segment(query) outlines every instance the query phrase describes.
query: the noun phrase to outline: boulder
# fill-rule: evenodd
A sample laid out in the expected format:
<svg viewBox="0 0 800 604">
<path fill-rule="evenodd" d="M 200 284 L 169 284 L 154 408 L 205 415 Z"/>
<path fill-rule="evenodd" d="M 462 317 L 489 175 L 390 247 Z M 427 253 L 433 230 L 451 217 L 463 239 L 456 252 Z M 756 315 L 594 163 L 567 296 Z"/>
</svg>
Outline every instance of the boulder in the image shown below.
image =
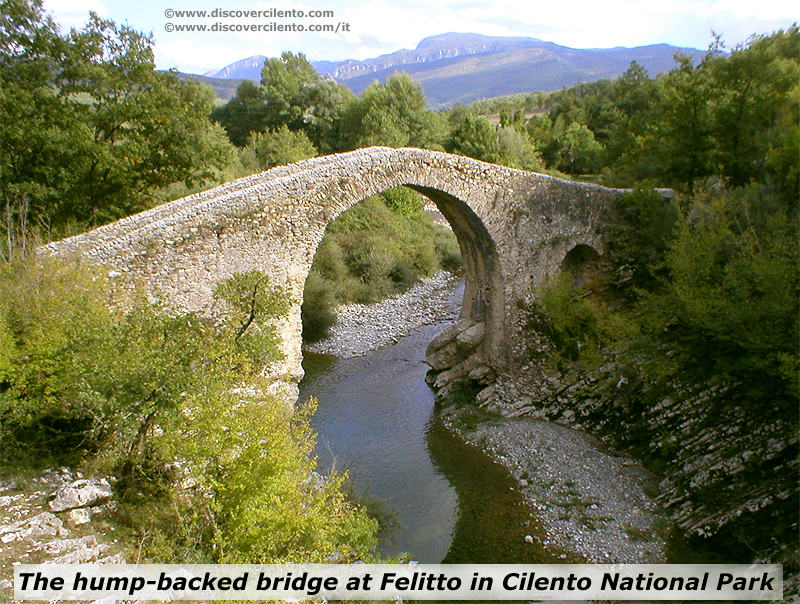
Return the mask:
<svg viewBox="0 0 800 604">
<path fill-rule="evenodd" d="M 35 516 L 7 526 L 0 526 L 0 542 L 7 543 L 27 538 L 35 539 L 45 537 L 53 537 L 65 534 L 63 523 L 59 518 L 48 512 L 44 512 Z"/>
<path fill-rule="evenodd" d="M 54 499 L 48 503 L 50 508 L 54 513 L 103 503 L 112 497 L 111 487 L 106 479 L 87 478 L 78 480 L 61 486 L 56 490 Z"/>
<path fill-rule="evenodd" d="M 477 347 L 484 338 L 485 331 L 484 322 L 478 322 L 466 329 L 457 335 L 456 341 L 459 348 L 465 351 L 469 351 Z"/>
</svg>

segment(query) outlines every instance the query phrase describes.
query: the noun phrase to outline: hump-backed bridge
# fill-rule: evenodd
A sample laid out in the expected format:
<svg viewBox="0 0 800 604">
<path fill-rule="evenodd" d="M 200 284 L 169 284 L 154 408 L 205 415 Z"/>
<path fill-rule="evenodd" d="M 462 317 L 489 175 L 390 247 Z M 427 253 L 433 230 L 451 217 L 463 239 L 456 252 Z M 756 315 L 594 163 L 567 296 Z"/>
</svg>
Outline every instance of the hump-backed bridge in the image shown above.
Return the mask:
<svg viewBox="0 0 800 604">
<path fill-rule="evenodd" d="M 214 315 L 213 285 L 237 273 L 258 269 L 268 274 L 272 284 L 282 286 L 293 299 L 289 316 L 279 327 L 287 359 L 280 369 L 292 392 L 301 375 L 301 307 L 306 277 L 327 224 L 342 212 L 366 197 L 403 184 L 431 199 L 453 228 L 461 249 L 467 276 L 461 319 L 457 325 L 435 339 L 429 351 L 429 362 L 439 374 L 438 387 L 466 376 L 488 385 L 496 374 L 516 365 L 513 343 L 524 328 L 523 303 L 531 297 L 532 286 L 558 274 L 568 254 L 577 255 L 590 248 L 601 254 L 604 246 L 598 229 L 600 217 L 621 191 L 524 172 L 463 157 L 420 149 L 373 148 L 315 158 L 254 175 L 175 201 L 47 246 L 54 255 L 79 255 L 107 267 L 114 283 L 123 288 L 142 281 L 152 293 L 158 292 L 177 307 L 207 315 Z"/>
</svg>

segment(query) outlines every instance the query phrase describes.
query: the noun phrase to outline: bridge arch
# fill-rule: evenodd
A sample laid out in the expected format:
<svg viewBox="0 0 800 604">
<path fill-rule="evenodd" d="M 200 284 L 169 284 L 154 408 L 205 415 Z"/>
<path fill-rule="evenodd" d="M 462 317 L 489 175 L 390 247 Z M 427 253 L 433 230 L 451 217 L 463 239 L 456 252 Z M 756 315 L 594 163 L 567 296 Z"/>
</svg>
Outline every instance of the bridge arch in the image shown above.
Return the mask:
<svg viewBox="0 0 800 604">
<path fill-rule="evenodd" d="M 514 343 L 524 326 L 520 301 L 531 295 L 532 285 L 558 272 L 566 253 L 580 243 L 602 250 L 600 236 L 595 228 L 604 210 L 622 192 L 502 167 L 459 156 L 418 149 L 369 148 L 347 153 L 314 158 L 247 177 L 155 208 L 72 238 L 48 245 L 45 250 L 57 255 L 80 255 L 105 266 L 121 291 L 140 281 L 179 308 L 212 316 L 216 311 L 212 294 L 215 284 L 235 273 L 257 269 L 268 273 L 273 284 L 283 287 L 294 301 L 288 319 L 277 326 L 284 342 L 285 362 L 274 371 L 283 378 L 291 397 L 301 376 L 301 307 L 305 281 L 327 224 L 341 212 L 369 196 L 397 186 L 406 185 L 431 199 L 450 223 L 459 242 L 468 275 L 461 322 L 433 342 L 428 360 L 439 374 L 436 387 L 468 376 L 485 384 L 518 359 Z"/>
<path fill-rule="evenodd" d="M 378 179 L 372 174 L 360 175 L 365 181 L 358 181 L 355 176 L 346 178 L 347 188 L 343 186 L 334 206 L 326 206 L 325 199 L 313 201 L 322 205 L 323 210 L 313 211 L 314 223 L 309 230 L 306 242 L 308 247 L 299 277 L 304 285 L 314 257 L 328 224 L 338 215 L 364 199 L 397 186 L 406 186 L 431 200 L 450 225 L 461 249 L 466 275 L 466 283 L 460 319 L 470 325 L 482 323 L 485 335 L 481 342 L 481 349 L 490 354 L 503 342 L 504 286 L 496 242 L 479 215 L 464 201 L 446 189 L 450 187 L 436 183 L 432 187 L 426 175 L 414 170 L 409 170 L 407 165 L 395 164 L 389 173 Z"/>
</svg>

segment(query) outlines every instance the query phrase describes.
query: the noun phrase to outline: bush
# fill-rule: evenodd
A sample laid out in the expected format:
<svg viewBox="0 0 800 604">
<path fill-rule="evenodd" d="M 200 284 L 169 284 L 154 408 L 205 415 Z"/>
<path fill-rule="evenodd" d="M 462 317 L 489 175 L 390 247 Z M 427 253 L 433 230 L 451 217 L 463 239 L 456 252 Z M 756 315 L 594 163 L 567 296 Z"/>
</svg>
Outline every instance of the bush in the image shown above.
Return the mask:
<svg viewBox="0 0 800 604">
<path fill-rule="evenodd" d="M 608 259 L 620 272 L 628 277 L 624 282 L 618 283 L 629 295 L 634 293 L 631 289 L 654 289 L 666 275 L 665 269 L 666 255 L 677 233 L 680 212 L 676 202 L 647 187 L 637 187 L 633 192 L 626 194 L 616 201 L 610 212 L 605 218 L 603 229 L 608 242 Z"/>
<path fill-rule="evenodd" d="M 306 281 L 302 309 L 303 340 L 307 342 L 316 342 L 328 336 L 330 328 L 336 323 L 337 316 L 335 310 L 332 292 L 332 287 L 316 270 L 312 269 L 309 274 Z"/>
<path fill-rule="evenodd" d="M 560 358 L 567 361 L 578 362 L 585 369 L 594 368 L 602 362 L 604 347 L 614 344 L 620 344 L 627 347 L 634 335 L 633 328 L 626 318 L 605 308 L 602 301 L 591 297 L 586 289 L 574 285 L 572 278 L 568 273 L 558 279 L 541 287 L 539 291 L 539 304 L 535 311 L 536 328 L 550 337 L 556 347 Z"/>
<path fill-rule="evenodd" d="M 666 263 L 671 279 L 662 296 L 648 297 L 648 317 L 654 321 L 649 327 L 659 340 L 666 340 L 682 352 L 685 364 L 698 370 L 716 373 L 753 385 L 749 397 L 767 402 L 777 397 L 797 401 L 797 343 L 800 338 L 798 288 L 796 222 L 761 189 L 719 194 L 709 201 L 694 203 L 666 257 Z M 765 213 L 763 207 L 772 207 Z"/>
<path fill-rule="evenodd" d="M 313 439 L 306 414 L 294 415 L 285 402 L 268 394 L 271 384 L 262 376 L 264 365 L 279 358 L 279 342 L 269 322 L 285 314 L 289 304 L 281 289 L 270 287 L 265 275 L 256 271 L 235 275 L 214 291 L 229 307 L 223 324 L 217 325 L 190 314 L 174 314 L 139 297 L 127 313 L 109 311 L 106 283 L 98 276 L 67 263 L 29 259 L 0 267 L 0 429 L 5 463 L 25 464 L 82 463 L 89 471 L 117 475 L 116 492 L 125 516 L 139 534 L 143 554 L 156 562 L 299 562 L 348 561 L 369 556 L 375 545 L 376 523 L 341 493 L 341 475 L 324 480 L 314 474 Z"/>
</svg>

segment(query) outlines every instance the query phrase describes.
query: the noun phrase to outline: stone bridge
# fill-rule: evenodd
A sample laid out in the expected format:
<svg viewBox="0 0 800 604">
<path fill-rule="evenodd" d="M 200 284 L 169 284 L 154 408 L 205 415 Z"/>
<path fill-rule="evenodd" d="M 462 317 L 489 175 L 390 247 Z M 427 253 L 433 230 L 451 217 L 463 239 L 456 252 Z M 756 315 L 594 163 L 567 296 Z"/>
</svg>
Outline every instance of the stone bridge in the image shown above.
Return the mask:
<svg viewBox="0 0 800 604">
<path fill-rule="evenodd" d="M 514 343 L 524 326 L 523 308 L 531 296 L 532 286 L 558 274 L 566 262 L 603 252 L 603 244 L 597 228 L 601 214 L 622 192 L 511 169 L 459 156 L 418 149 L 369 148 L 347 153 L 314 158 L 247 177 L 152 209 L 86 233 L 48 245 L 47 250 L 59 256 L 79 255 L 107 267 L 115 286 L 122 290 L 142 281 L 152 293 L 161 293 L 173 306 L 214 316 L 213 285 L 235 273 L 258 269 L 268 274 L 273 284 L 285 287 L 293 301 L 289 317 L 278 326 L 284 341 L 285 363 L 275 368 L 292 396 L 302 375 L 300 310 L 305 281 L 318 245 L 330 220 L 359 201 L 389 188 L 404 185 L 431 199 L 449 222 L 459 242 L 468 278 L 459 323 L 436 338 L 429 349 L 429 362 L 438 374 L 437 388 L 466 377 L 488 385 L 498 373 L 516 365 Z"/>
</svg>

